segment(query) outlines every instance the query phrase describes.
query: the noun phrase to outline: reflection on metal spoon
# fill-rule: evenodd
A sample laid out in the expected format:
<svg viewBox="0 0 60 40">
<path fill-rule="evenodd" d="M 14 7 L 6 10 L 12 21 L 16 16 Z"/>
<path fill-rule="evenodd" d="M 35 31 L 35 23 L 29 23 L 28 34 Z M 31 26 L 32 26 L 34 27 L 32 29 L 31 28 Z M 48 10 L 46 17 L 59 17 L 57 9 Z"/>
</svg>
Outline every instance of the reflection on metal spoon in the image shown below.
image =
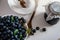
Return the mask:
<svg viewBox="0 0 60 40">
<path fill-rule="evenodd" d="M 24 8 L 26 8 L 26 2 L 23 0 L 17 0 L 20 1 L 20 5 Z"/>
</svg>

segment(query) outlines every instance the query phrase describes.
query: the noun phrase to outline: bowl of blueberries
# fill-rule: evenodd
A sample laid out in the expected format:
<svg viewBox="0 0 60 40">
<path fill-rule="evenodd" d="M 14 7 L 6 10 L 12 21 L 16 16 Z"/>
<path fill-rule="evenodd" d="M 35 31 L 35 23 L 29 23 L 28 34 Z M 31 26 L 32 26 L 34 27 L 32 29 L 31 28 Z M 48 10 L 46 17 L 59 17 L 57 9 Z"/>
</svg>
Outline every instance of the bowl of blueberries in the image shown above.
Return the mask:
<svg viewBox="0 0 60 40">
<path fill-rule="evenodd" d="M 28 27 L 24 26 L 26 22 L 26 21 L 23 17 L 19 18 L 18 16 L 8 15 L 10 16 L 0 16 L 0 40 L 24 40 L 26 38 L 27 34 L 26 33 L 26 28 Z"/>
</svg>

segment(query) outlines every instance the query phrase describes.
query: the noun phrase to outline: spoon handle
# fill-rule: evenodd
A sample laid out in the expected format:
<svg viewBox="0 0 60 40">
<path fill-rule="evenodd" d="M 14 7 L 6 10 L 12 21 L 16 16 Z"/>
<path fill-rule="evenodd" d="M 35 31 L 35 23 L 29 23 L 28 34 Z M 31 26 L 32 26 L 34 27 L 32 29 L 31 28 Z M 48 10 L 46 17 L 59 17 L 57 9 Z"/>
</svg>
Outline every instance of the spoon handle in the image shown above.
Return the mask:
<svg viewBox="0 0 60 40">
<path fill-rule="evenodd" d="M 35 11 L 34 11 L 28 23 L 28 27 L 31 28 L 32 28 L 32 21 L 34 17 L 35 13 Z"/>
<path fill-rule="evenodd" d="M 32 28 L 32 21 L 35 15 L 38 4 L 37 5 L 38 1 L 39 0 L 35 0 L 36 6 L 35 5 L 35 10 L 34 10 L 32 15 L 29 21 L 28 22 L 28 27 L 31 28 Z"/>
</svg>

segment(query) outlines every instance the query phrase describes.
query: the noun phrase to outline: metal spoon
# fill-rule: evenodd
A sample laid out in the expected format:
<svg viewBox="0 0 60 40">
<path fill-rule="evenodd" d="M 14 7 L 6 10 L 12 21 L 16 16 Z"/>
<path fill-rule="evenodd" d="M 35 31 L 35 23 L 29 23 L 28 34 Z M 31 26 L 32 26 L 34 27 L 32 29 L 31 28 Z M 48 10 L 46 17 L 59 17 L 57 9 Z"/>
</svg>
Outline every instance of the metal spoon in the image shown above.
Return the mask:
<svg viewBox="0 0 60 40">
<path fill-rule="evenodd" d="M 20 5 L 24 8 L 26 8 L 26 4 L 25 6 L 26 2 L 23 0 L 17 0 L 20 1 Z"/>
<path fill-rule="evenodd" d="M 27 25 L 28 25 L 29 28 L 32 28 L 32 21 L 35 15 L 35 11 L 34 11 Z"/>
<path fill-rule="evenodd" d="M 29 29 L 30 29 L 29 36 L 30 34 L 32 31 L 31 32 L 32 26 L 32 21 L 35 15 L 38 4 L 37 3 L 39 2 L 37 2 L 35 8 L 35 10 L 34 10 L 32 15 L 30 19 L 27 24 Z M 34 1 L 36 2 L 36 0 Z"/>
<path fill-rule="evenodd" d="M 33 13 L 29 21 L 28 21 L 28 24 L 27 24 L 29 28 L 32 28 L 32 21 L 34 17 L 36 12 L 37 6 L 39 5 L 36 3 L 35 10 L 33 11 Z M 35 1 L 36 2 L 36 1 Z"/>
</svg>

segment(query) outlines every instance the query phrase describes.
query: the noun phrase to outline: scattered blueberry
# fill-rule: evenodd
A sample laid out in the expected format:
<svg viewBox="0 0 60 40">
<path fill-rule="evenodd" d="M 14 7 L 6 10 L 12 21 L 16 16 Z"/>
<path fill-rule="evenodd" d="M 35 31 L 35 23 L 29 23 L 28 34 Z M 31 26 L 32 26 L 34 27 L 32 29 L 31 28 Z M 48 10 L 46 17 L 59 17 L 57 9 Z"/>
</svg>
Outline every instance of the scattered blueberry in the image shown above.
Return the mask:
<svg viewBox="0 0 60 40">
<path fill-rule="evenodd" d="M 35 33 L 36 33 L 36 29 L 32 29 L 32 32 Z"/>
<path fill-rule="evenodd" d="M 39 30 L 41 28 L 37 27 L 36 26 L 36 30 Z"/>
<path fill-rule="evenodd" d="M 45 32 L 46 30 L 46 28 L 42 28 L 42 31 Z"/>
</svg>

